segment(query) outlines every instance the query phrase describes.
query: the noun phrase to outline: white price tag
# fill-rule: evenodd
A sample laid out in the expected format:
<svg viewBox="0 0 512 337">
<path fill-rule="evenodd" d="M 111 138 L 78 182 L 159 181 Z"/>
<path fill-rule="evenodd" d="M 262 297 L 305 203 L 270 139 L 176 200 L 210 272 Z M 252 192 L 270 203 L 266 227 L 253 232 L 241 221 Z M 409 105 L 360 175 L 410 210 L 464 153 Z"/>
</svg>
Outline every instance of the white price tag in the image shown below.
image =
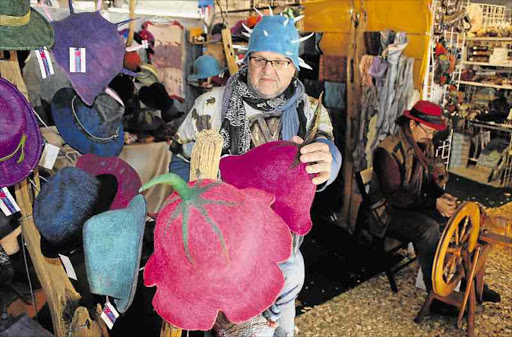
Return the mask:
<svg viewBox="0 0 512 337">
<path fill-rule="evenodd" d="M 39 162 L 39 166 L 41 166 L 49 170 L 52 170 L 60 150 L 60 148 L 56 146 L 49 143 L 46 143 L 42 154 Z"/>
<path fill-rule="evenodd" d="M 86 71 L 86 48 L 78 48 L 70 47 L 69 50 L 69 58 L 70 72 L 73 73 L 85 73 Z"/>
<path fill-rule="evenodd" d="M 108 297 L 100 317 L 103 319 L 107 326 L 110 330 L 112 329 L 115 322 L 119 316 L 119 314 L 112 304 L 108 301 Z"/>
<path fill-rule="evenodd" d="M 59 254 L 59 256 L 64 267 L 66 272 L 67 276 L 72 279 L 77 280 L 77 277 L 69 257 Z"/>
<path fill-rule="evenodd" d="M 7 187 L 3 187 L 0 191 L 0 208 L 6 216 L 9 216 L 20 211 L 20 209 L 16 202 L 9 191 Z"/>
</svg>

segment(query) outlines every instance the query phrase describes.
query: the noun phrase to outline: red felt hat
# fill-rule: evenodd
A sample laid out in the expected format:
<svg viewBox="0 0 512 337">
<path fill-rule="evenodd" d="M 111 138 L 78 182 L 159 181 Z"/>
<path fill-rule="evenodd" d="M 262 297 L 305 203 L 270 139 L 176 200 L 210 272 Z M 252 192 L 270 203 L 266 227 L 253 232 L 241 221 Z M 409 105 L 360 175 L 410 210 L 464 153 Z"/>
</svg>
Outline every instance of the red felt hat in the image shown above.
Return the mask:
<svg viewBox="0 0 512 337">
<path fill-rule="evenodd" d="M 83 154 L 77 161 L 76 166 L 90 174 L 96 176 L 107 174 L 113 175 L 117 181 L 117 190 L 109 210 L 121 209 L 126 208 L 131 200 L 138 194 L 138 191 L 141 186 L 141 181 L 137 172 L 128 163 L 117 157 L 105 157 L 92 154 Z"/>
<path fill-rule="evenodd" d="M 446 120 L 442 114 L 442 110 L 440 106 L 436 104 L 427 101 L 421 100 L 416 103 L 411 110 L 405 110 L 403 114 L 406 117 L 413 120 L 432 128 L 436 130 L 443 130 L 447 128 Z"/>
</svg>

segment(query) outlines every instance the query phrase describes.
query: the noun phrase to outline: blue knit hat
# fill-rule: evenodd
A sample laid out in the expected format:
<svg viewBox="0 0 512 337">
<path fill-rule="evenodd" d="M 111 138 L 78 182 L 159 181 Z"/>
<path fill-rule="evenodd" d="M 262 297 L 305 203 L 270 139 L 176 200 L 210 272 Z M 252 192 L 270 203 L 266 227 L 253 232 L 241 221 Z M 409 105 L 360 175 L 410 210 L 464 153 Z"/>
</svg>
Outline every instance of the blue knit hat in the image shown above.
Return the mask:
<svg viewBox="0 0 512 337">
<path fill-rule="evenodd" d="M 105 295 L 113 297 L 118 311 L 124 313 L 129 307 L 134 297 L 137 285 L 146 215 L 146 202 L 142 195 L 138 194 L 130 202 L 127 208 L 108 211 L 97 215 L 87 220 L 83 229 L 84 247 L 87 276 L 91 292 L 96 294 Z"/>
<path fill-rule="evenodd" d="M 245 29 L 249 32 L 243 35 L 250 36 L 248 48 L 245 58 L 247 58 L 251 52 L 263 52 L 263 51 L 279 53 L 290 59 L 298 70 L 299 66 L 311 69 L 299 56 L 299 44 L 306 39 L 312 36 L 314 33 L 301 38 L 294 24 L 300 18 L 292 19 L 280 15 L 272 16 L 264 16 L 256 25 L 252 30 L 244 25 Z"/>
<path fill-rule="evenodd" d="M 64 167 L 48 180 L 34 201 L 34 222 L 41 235 L 41 249 L 44 256 L 51 257 L 57 257 L 58 253 L 65 254 L 78 247 L 82 241 L 82 227 L 86 220 L 93 215 L 93 210 L 98 199 L 100 184 L 93 175 L 74 167 Z"/>
</svg>

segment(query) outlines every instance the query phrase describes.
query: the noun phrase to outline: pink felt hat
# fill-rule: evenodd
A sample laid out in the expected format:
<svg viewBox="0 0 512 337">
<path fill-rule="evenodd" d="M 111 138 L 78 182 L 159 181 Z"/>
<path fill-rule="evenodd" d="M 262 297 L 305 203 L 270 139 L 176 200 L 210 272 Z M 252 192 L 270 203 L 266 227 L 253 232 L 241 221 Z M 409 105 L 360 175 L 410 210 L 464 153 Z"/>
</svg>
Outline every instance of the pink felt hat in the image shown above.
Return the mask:
<svg viewBox="0 0 512 337">
<path fill-rule="evenodd" d="M 255 317 L 274 303 L 284 284 L 284 276 L 277 265 L 290 257 L 292 244 L 290 232 L 284 222 L 270 207 L 274 199 L 270 193 L 254 189 L 240 190 L 230 185 L 215 180 L 199 180 L 187 184 L 176 175 L 169 173 L 151 181 L 142 188 L 147 188 L 161 182 L 169 182 L 175 190 L 159 213 L 154 233 L 154 252 L 144 269 L 144 282 L 146 286 L 156 286 L 157 290 L 152 302 L 157 313 L 174 327 L 190 330 L 211 330 L 220 310 L 233 323 L 237 324 Z"/>
<path fill-rule="evenodd" d="M 141 186 L 141 181 L 137 172 L 125 161 L 117 157 L 104 157 L 93 154 L 84 154 L 76 161 L 76 167 L 81 169 L 90 174 L 96 176 L 108 174 L 113 175 L 116 179 L 118 188 L 113 201 L 110 207 L 111 210 L 126 208 L 131 200 L 138 194 L 138 191 Z"/>
<path fill-rule="evenodd" d="M 42 152 L 42 139 L 35 115 L 32 108 L 29 103 L 23 95 L 15 86 L 5 79 L 0 78 L 0 187 L 8 186 L 12 186 L 24 179 L 31 173 L 38 163 Z"/>
<path fill-rule="evenodd" d="M 222 180 L 240 189 L 251 188 L 261 189 L 275 195 L 276 200 L 272 207 L 283 219 L 289 227 L 291 231 L 299 235 L 304 235 L 308 233 L 312 226 L 310 211 L 316 190 L 316 186 L 311 181 L 311 177 L 305 170 L 306 164 L 299 162 L 299 145 L 294 143 L 285 141 L 276 141 L 261 145 L 242 155 L 223 157 L 220 162 L 220 168 Z"/>
</svg>

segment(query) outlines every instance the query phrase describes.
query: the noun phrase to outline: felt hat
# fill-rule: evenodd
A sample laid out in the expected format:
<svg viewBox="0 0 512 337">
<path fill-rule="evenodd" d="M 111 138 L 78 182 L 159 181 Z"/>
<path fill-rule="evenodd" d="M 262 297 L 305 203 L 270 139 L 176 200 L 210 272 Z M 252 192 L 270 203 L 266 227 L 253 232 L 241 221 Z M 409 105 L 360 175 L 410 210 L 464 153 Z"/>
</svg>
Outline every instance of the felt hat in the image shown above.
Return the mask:
<svg viewBox="0 0 512 337">
<path fill-rule="evenodd" d="M 54 42 L 54 32 L 49 22 L 39 13 L 30 7 L 30 0 L 1 0 L 0 5 L 0 50 L 31 50 L 46 47 L 51 47 Z"/>
<path fill-rule="evenodd" d="M 103 157 L 92 154 L 85 154 L 78 158 L 75 167 L 79 168 L 90 174 L 96 176 L 108 174 L 114 176 L 117 181 L 117 191 L 110 207 L 110 210 L 125 208 L 132 198 L 136 196 L 141 185 L 141 181 L 137 172 L 125 161 L 117 157 Z"/>
<path fill-rule="evenodd" d="M 78 94 L 87 105 L 92 105 L 96 96 L 103 91 L 111 80 L 120 72 L 126 72 L 123 68 L 123 59 L 125 52 L 125 48 L 122 37 L 119 35 L 116 24 L 110 22 L 102 17 L 99 11 L 74 14 L 70 0 L 71 15 L 62 20 L 51 22 L 55 32 L 55 42 L 51 50 L 56 61 L 65 71 L 74 88 Z M 70 48 L 85 48 L 85 62 L 86 72 L 70 72 Z"/>
<path fill-rule="evenodd" d="M 140 101 L 150 108 L 160 110 L 162 118 L 165 122 L 169 122 L 181 116 L 180 110 L 179 112 L 174 105 L 174 101 L 169 95 L 165 87 L 162 83 L 157 82 L 147 86 L 140 88 L 139 93 L 139 97 Z"/>
<path fill-rule="evenodd" d="M 82 228 L 86 220 L 95 214 L 108 210 L 117 187 L 117 181 L 104 174 L 100 180 L 78 168 L 69 166 L 61 169 L 47 181 L 34 201 L 34 222 L 41 235 L 41 249 L 44 256 L 51 257 L 56 257 L 60 254 L 66 254 L 72 251 L 82 243 Z"/>
<path fill-rule="evenodd" d="M 127 208 L 108 211 L 97 215 L 87 220 L 83 229 L 84 247 L 86 267 L 90 289 L 92 293 L 113 297 L 118 311 L 124 313 L 130 306 L 135 294 L 139 270 L 146 214 L 146 203 L 144 197 L 139 194 L 132 199 Z"/>
<path fill-rule="evenodd" d="M 102 156 L 117 156 L 122 150 L 124 143 L 124 133 L 122 123 L 124 108 L 121 104 L 108 94 L 104 92 L 100 93 L 96 98 L 92 107 L 85 104 L 73 89 L 69 88 L 62 88 L 54 95 L 51 106 L 53 118 L 61 136 L 69 145 L 81 153 L 93 153 Z"/>
<path fill-rule="evenodd" d="M 136 80 L 144 85 L 150 85 L 159 81 L 157 70 L 152 64 L 146 63 L 144 63 L 140 65 L 140 70 L 141 71 L 137 72 Z"/>
<path fill-rule="evenodd" d="M 436 130 L 443 130 L 447 128 L 446 120 L 443 115 L 441 107 L 438 105 L 424 100 L 420 100 L 415 104 L 411 110 L 406 110 L 403 112 L 403 116 L 416 121 L 427 126 L 432 128 Z"/>
<path fill-rule="evenodd" d="M 300 37 L 294 23 L 298 19 L 293 19 L 283 16 L 266 15 L 257 23 L 253 29 L 245 29 L 249 31 L 245 35 L 250 36 L 249 39 L 248 49 L 245 56 L 246 61 L 251 52 L 273 52 L 278 53 L 290 59 L 298 71 L 300 67 L 310 68 L 299 56 L 299 44 L 315 34 L 313 33 L 305 37 Z"/>
<path fill-rule="evenodd" d="M 129 119 L 126 122 L 126 129 L 135 132 L 148 132 L 157 130 L 165 126 L 165 121 L 161 118 L 155 115 L 156 111 L 153 109 L 146 108 L 140 110 L 136 113 Z"/>
<path fill-rule="evenodd" d="M 305 171 L 306 165 L 298 160 L 300 147 L 295 143 L 284 141 L 276 141 L 266 143 L 252 149 L 246 153 L 241 155 L 222 157 L 219 167 L 223 181 L 240 189 L 255 188 L 263 190 L 274 195 L 276 199 L 271 208 L 286 222 L 291 231 L 299 235 L 306 235 L 310 230 L 312 226 L 310 211 L 317 187 L 311 182 L 311 176 Z"/>
<path fill-rule="evenodd" d="M 204 79 L 210 77 L 216 76 L 223 72 L 225 69 L 221 68 L 219 63 L 212 55 L 205 54 L 197 58 L 194 62 L 194 73 L 187 78 L 190 80 Z"/>
<path fill-rule="evenodd" d="M 2 331 L 0 331 L 0 337 L 21 337 L 19 336 L 28 337 L 52 337 L 53 335 L 45 329 L 36 321 L 30 318 L 25 314 L 21 315 L 21 316 L 14 318 L 12 323 L 9 327 Z"/>
<path fill-rule="evenodd" d="M 0 187 L 14 185 L 27 177 L 37 165 L 41 155 L 42 147 L 42 139 L 35 115 L 29 103 L 20 91 L 13 85 L 5 79 L 0 78 Z"/>
<path fill-rule="evenodd" d="M 258 315 L 274 303 L 284 284 L 284 277 L 277 264 L 288 259 L 291 253 L 291 235 L 285 223 L 270 207 L 274 199 L 272 195 L 264 191 L 253 189 L 240 190 L 230 185 L 214 180 L 199 180 L 187 184 L 176 175 L 170 173 L 143 184 L 143 190 L 161 182 L 171 183 L 175 191 L 166 201 L 165 205 L 159 213 L 154 234 L 154 251 L 147 263 L 144 272 L 144 282 L 146 286 L 156 286 L 157 290 L 152 302 L 155 309 L 160 316 L 172 325 L 186 330 L 210 330 L 220 310 L 232 323 L 240 323 Z"/>
</svg>

